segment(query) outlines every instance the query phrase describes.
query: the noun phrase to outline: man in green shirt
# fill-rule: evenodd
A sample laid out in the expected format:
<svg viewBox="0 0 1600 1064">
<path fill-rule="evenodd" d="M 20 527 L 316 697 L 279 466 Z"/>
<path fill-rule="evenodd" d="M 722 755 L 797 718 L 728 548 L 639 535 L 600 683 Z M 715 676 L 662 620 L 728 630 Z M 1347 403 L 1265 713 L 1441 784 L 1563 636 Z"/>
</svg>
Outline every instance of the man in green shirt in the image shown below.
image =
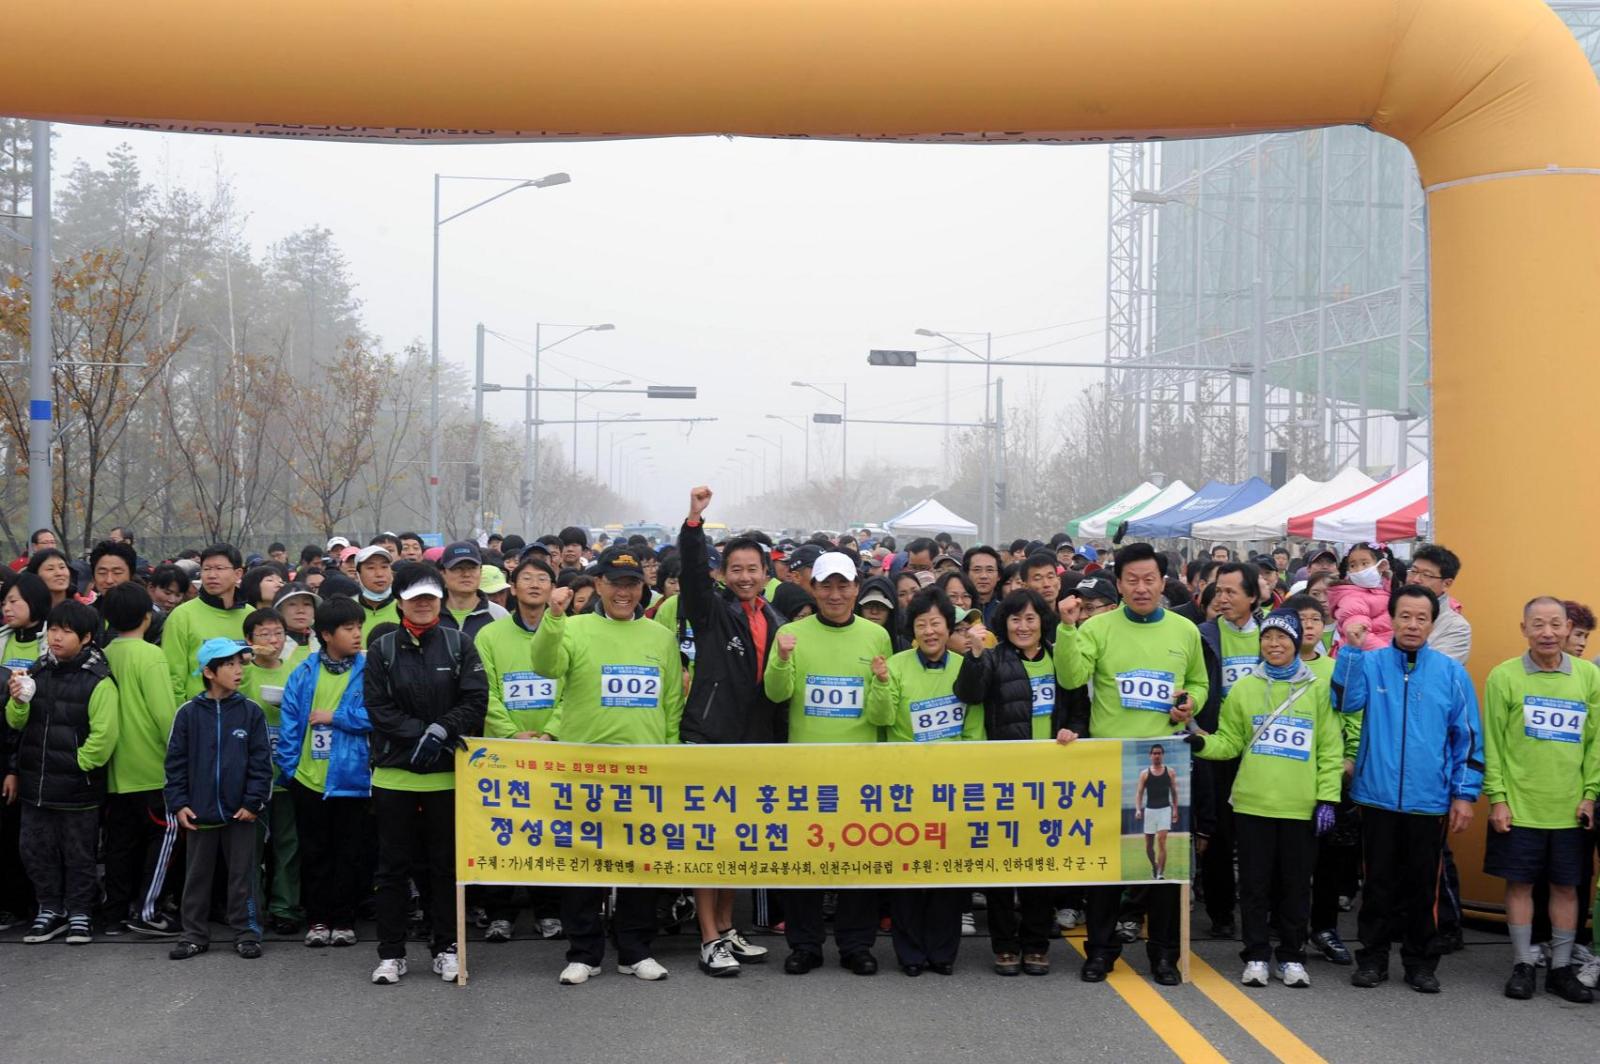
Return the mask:
<svg viewBox="0 0 1600 1064">
<path fill-rule="evenodd" d="M 135 583 L 123 582 L 106 591 L 97 604 L 112 636 L 103 651 L 118 693 L 119 739 L 108 766 L 108 794 L 105 811 L 104 896 L 99 915 L 104 933 L 111 937 L 125 930 L 156 938 L 176 938 L 179 928 L 157 907 L 178 835 L 176 820 L 168 818 L 163 795 L 167 741 L 177 709 L 167 664 L 161 649 L 143 640 L 152 620 L 153 603 L 147 590 Z"/>
<path fill-rule="evenodd" d="M 1562 649 L 1570 623 L 1562 600 L 1539 596 L 1524 607 L 1521 629 L 1529 647 L 1525 654 L 1497 665 L 1489 674 L 1483 703 L 1485 763 L 1483 793 L 1492 806 L 1485 849 L 1484 872 L 1505 879 L 1507 923 L 1514 954 L 1513 970 L 1504 991 L 1508 998 L 1529 999 L 1534 990 L 1537 950 L 1532 946 L 1533 883 L 1543 877 L 1549 885 L 1552 956 L 1546 982 L 1547 991 L 1574 1003 L 1592 1002 L 1593 992 L 1579 981 L 1571 959 L 1578 918 L 1576 886 L 1590 857 L 1588 838 L 1594 823 L 1595 800 L 1600 794 L 1600 668 L 1567 655 Z"/>
<path fill-rule="evenodd" d="M 1091 618 L 1080 627 L 1081 601 L 1071 596 L 1062 602 L 1054 658 L 1059 685 L 1065 689 L 1091 684 L 1090 738 L 1156 739 L 1175 734 L 1189 723 L 1197 705 L 1205 704 L 1209 686 L 1201 638 L 1194 624 L 1163 608 L 1164 560 L 1149 544 L 1135 542 L 1116 551 L 1114 569 L 1123 607 Z M 1154 979 L 1162 985 L 1176 985 L 1182 980 L 1177 969 L 1179 888 L 1175 885 L 1149 888 L 1149 938 L 1147 950 Z M 1088 889 L 1088 952 L 1081 974 L 1085 982 L 1102 982 L 1122 950 L 1114 930 L 1121 889 L 1114 886 Z"/>
<path fill-rule="evenodd" d="M 834 550 L 820 556 L 812 567 L 810 588 L 819 608 L 817 614 L 779 628 L 776 638 L 776 656 L 769 661 L 762 680 L 767 698 L 789 704 L 789 743 L 876 743 L 880 729 L 866 713 L 867 684 L 873 675 L 872 662 L 894 652 L 886 629 L 854 615 L 860 570 L 853 555 Z M 859 975 L 874 975 L 879 967 L 871 951 L 877 928 L 877 892 L 865 889 L 840 890 L 833 928 L 842 966 Z M 786 937 L 791 952 L 784 965 L 787 974 L 804 974 L 821 965 L 825 934 L 821 890 L 792 890 L 785 895 Z"/>
<path fill-rule="evenodd" d="M 551 738 L 574 743 L 637 745 L 677 744 L 684 698 L 677 642 L 668 630 L 636 614 L 645 588 L 643 568 L 636 549 L 623 545 L 608 548 L 595 564 L 601 612 L 566 616 L 573 597 L 571 588 L 556 588 L 532 644 L 530 658 L 534 673 L 559 681 L 561 697 L 544 730 Z M 600 910 L 607 892 L 603 888 L 571 887 L 562 898 L 562 922 L 569 940 L 567 963 L 558 980 L 564 985 L 578 985 L 599 974 L 606 944 Z M 620 973 L 649 981 L 665 978 L 668 971 L 650 955 L 655 933 L 655 892 L 650 889 L 617 889 L 613 919 Z"/>
<path fill-rule="evenodd" d="M 243 619 L 247 611 L 244 603 L 236 602 L 236 591 L 244 572 L 240 552 L 230 544 L 219 543 L 206 548 L 200 552 L 200 590 L 198 596 L 174 608 L 163 625 L 161 645 L 167 661 L 177 705 L 203 692 L 203 681 L 193 673 L 193 664 L 200 646 L 209 638 L 227 638 L 243 642 Z"/>
<path fill-rule="evenodd" d="M 370 640 L 372 630 L 382 624 L 399 624 L 399 616 L 392 595 L 393 571 L 393 559 L 383 545 L 375 543 L 360 550 L 356 556 L 356 578 L 360 591 L 359 600 L 367 614 L 363 626 L 363 644 Z"/>
</svg>

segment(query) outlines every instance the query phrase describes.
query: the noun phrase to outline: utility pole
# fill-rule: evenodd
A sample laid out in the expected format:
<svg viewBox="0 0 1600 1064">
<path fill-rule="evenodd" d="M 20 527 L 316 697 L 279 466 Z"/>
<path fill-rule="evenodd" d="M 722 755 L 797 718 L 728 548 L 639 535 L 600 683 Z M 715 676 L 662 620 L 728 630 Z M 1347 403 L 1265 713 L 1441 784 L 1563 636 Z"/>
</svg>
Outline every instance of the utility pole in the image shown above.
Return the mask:
<svg viewBox="0 0 1600 1064">
<path fill-rule="evenodd" d="M 53 478 L 51 466 L 51 444 L 53 429 L 52 347 L 51 314 L 53 299 L 51 239 L 50 122 L 31 122 L 32 160 L 31 209 L 32 219 L 30 331 L 31 343 L 28 457 L 29 463 L 28 498 L 29 534 L 38 529 L 53 527 Z"/>
</svg>

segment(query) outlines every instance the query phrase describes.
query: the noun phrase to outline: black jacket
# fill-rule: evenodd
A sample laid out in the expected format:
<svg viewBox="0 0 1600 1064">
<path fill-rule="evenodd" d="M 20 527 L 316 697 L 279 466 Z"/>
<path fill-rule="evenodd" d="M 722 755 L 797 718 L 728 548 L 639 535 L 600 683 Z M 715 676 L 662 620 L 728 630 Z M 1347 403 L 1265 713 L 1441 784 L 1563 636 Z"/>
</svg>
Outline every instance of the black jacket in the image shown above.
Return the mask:
<svg viewBox="0 0 1600 1064">
<path fill-rule="evenodd" d="M 1010 643 L 1002 642 L 980 656 L 964 655 L 954 686 L 954 692 L 964 703 L 984 705 L 985 736 L 989 740 L 1032 740 L 1033 690 L 1020 653 Z M 1064 727 L 1084 736 L 1088 726 L 1088 704 L 1085 698 L 1069 699 L 1058 689 L 1050 729 L 1053 734 Z"/>
<path fill-rule="evenodd" d="M 702 526 L 685 524 L 680 530 L 678 545 L 682 566 L 678 617 L 692 628 L 695 645 L 694 676 L 679 725 L 682 742 L 711 744 L 784 742 L 787 736 L 787 705 L 767 700 L 757 669 L 757 658 L 750 626 L 743 607 L 730 594 L 716 590 L 709 571 L 707 546 Z M 766 660 L 770 663 L 778 628 L 784 623 L 769 603 L 758 599 L 767 627 Z"/>
<path fill-rule="evenodd" d="M 164 799 L 169 813 L 188 807 L 200 824 L 227 824 L 241 808 L 259 815 L 266 809 L 270 796 L 272 771 L 267 723 L 263 711 L 256 703 L 237 692 L 219 701 L 201 693 L 178 708 L 166 750 Z"/>
<path fill-rule="evenodd" d="M 469 614 L 458 624 L 449 609 L 442 605 L 441 609 L 440 624 L 446 627 L 457 628 L 465 634 L 469 640 L 474 639 L 479 631 L 498 618 L 490 609 L 490 602 L 484 593 L 479 592 L 479 602 Z"/>
<path fill-rule="evenodd" d="M 107 794 L 107 770 L 104 765 L 85 774 L 78 762 L 77 753 L 90 734 L 89 702 L 99 683 L 112 683 L 109 666 L 101 652 L 91 646 L 69 661 L 56 663 L 46 655 L 28 669 L 37 686 L 30 704 L 30 714 L 16 741 L 19 796 L 28 803 L 45 807 L 72 807 L 99 804 Z"/>
<path fill-rule="evenodd" d="M 890 604 L 890 613 L 885 627 L 890 637 L 893 652 L 898 653 L 911 647 L 913 642 L 904 627 L 904 613 L 899 607 L 894 583 L 889 578 L 881 576 L 873 576 L 862 581 L 858 595 L 858 602 L 871 590 L 878 590 L 886 596 Z M 859 604 L 856 612 L 860 614 Z"/>
<path fill-rule="evenodd" d="M 372 725 L 371 754 L 373 767 L 411 768 L 410 758 L 418 739 L 432 722 L 443 724 L 451 742 L 463 736 L 482 734 L 488 699 L 487 675 L 471 638 L 441 623 L 425 631 L 420 642 L 402 626 L 375 639 L 367 651 L 364 682 L 365 705 Z"/>
</svg>

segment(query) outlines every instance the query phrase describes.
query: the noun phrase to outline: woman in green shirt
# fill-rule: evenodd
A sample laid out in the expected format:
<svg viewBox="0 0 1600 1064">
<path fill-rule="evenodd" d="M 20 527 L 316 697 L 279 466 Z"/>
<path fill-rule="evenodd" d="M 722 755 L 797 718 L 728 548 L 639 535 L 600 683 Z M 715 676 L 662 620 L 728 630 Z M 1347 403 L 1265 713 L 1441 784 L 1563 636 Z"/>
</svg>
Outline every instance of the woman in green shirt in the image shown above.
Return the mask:
<svg viewBox="0 0 1600 1064">
<path fill-rule="evenodd" d="M 932 587 L 918 592 L 909 603 L 906 617 L 914 646 L 888 658 L 874 657 L 867 697 L 868 721 L 882 727 L 889 742 L 935 743 L 981 737 L 981 708 L 965 705 L 954 693 L 954 684 L 961 658 L 948 651 L 955 619 L 954 607 L 943 591 Z M 907 976 L 916 977 L 925 969 L 944 975 L 952 974 L 961 936 L 961 916 L 968 891 L 949 888 L 906 887 L 892 891 L 890 899 L 893 944 L 900 967 Z"/>
</svg>

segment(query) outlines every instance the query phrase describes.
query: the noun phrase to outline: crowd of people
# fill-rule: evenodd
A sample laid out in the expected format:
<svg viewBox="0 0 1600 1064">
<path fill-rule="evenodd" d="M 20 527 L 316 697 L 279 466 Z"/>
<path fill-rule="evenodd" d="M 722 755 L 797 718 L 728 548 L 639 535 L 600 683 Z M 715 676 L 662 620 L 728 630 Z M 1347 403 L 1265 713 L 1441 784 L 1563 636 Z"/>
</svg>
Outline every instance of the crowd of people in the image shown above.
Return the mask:
<svg viewBox="0 0 1600 1064">
<path fill-rule="evenodd" d="M 0 931 L 23 924 L 26 943 L 126 935 L 171 939 L 174 961 L 208 952 L 213 921 L 228 925 L 239 957 L 259 958 L 264 930 L 318 948 L 355 946 L 358 921 L 376 922 L 376 985 L 406 976 L 408 941 L 426 941 L 434 975 L 457 978 L 453 754 L 467 736 L 604 745 L 1159 740 L 1139 787 L 1153 882 L 1144 885 L 755 891 L 752 923 L 785 936 L 784 972 L 800 976 L 820 966 L 829 924 L 843 968 L 872 976 L 882 931 L 904 975 L 949 974 L 984 910 L 995 973 L 1047 975 L 1059 930 L 1086 927 L 1082 980 L 1103 981 L 1123 949 L 1143 936 L 1152 980 L 1178 984 L 1181 888 L 1165 878 L 1167 817 L 1180 805 L 1162 751 L 1186 743 L 1196 758 L 1188 801 L 1197 893 L 1214 937 L 1240 940 L 1243 985 L 1309 987 L 1308 953 L 1349 969 L 1354 987 L 1385 983 L 1396 944 L 1406 985 L 1437 994 L 1440 957 L 1461 948 L 1460 890 L 1449 838 L 1470 826 L 1480 795 L 1489 807 L 1485 873 L 1505 880 L 1511 998 L 1532 998 L 1541 966 L 1548 993 L 1586 1003 L 1600 977 L 1590 926 L 1600 778 L 1600 670 L 1584 656 L 1596 617 L 1585 605 L 1549 595 L 1529 600 L 1520 619 L 1527 652 L 1493 667 L 1480 695 L 1466 669 L 1473 628 L 1452 590 L 1462 562 L 1443 545 L 1420 545 L 1404 560 L 1383 544 L 1240 555 L 1223 545 L 1194 558 L 1139 542 L 1103 549 L 1065 536 L 964 548 L 950 538 L 777 537 L 754 531 L 711 543 L 704 521 L 713 493 L 696 487 L 676 542 L 591 542 L 581 527 L 527 541 L 515 534 L 428 548 L 415 532 L 249 556 L 221 543 L 151 566 L 121 528 L 74 560 L 42 529 L 0 582 L 0 663 L 7 671 L 0 860 Z M 560 983 L 579 985 L 600 974 L 609 939 L 622 974 L 663 979 L 654 939 L 692 907 L 647 888 L 471 888 L 472 924 L 489 943 L 511 941 L 518 927 L 568 943 Z M 735 924 L 735 891 L 692 891 L 701 971 L 728 978 L 769 955 Z M 1357 951 L 1344 944 L 1338 915 L 1359 903 Z"/>
</svg>

